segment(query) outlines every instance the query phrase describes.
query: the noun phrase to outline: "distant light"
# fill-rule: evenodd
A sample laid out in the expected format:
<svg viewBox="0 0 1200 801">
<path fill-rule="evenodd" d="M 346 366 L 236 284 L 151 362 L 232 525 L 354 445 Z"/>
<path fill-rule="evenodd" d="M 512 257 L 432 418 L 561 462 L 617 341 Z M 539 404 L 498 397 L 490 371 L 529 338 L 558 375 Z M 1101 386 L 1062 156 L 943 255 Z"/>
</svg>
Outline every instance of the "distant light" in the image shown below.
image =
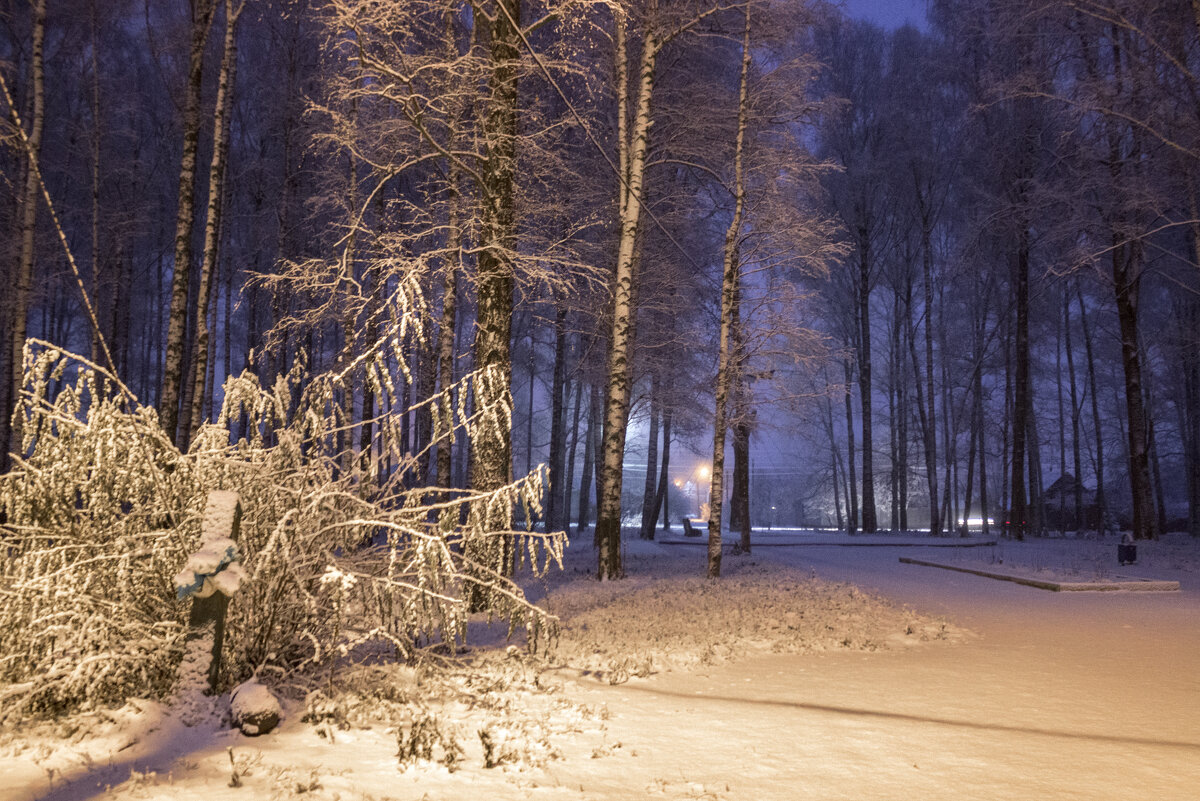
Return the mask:
<svg viewBox="0 0 1200 801">
<path fill-rule="evenodd" d="M 967 519 L 959 518 L 958 520 L 959 526 L 964 524 L 971 526 L 980 526 L 984 523 L 982 517 L 972 517 Z M 988 525 L 993 525 L 995 521 L 991 518 L 987 518 Z"/>
<path fill-rule="evenodd" d="M 706 465 L 699 468 L 699 475 L 701 479 L 707 479 L 709 475 L 709 469 Z"/>
</svg>

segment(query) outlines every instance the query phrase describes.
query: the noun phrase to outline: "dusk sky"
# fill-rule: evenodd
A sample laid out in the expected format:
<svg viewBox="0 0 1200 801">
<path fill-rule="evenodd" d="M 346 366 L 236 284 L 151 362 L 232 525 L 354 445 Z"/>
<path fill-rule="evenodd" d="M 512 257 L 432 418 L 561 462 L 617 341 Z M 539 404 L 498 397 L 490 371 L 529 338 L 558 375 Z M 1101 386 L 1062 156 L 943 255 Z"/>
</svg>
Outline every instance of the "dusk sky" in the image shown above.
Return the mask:
<svg viewBox="0 0 1200 801">
<path fill-rule="evenodd" d="M 926 28 L 925 16 L 926 0 L 844 0 L 844 6 L 848 15 L 868 19 L 888 28 L 898 28 L 906 22 L 911 22 L 921 28 Z"/>
</svg>

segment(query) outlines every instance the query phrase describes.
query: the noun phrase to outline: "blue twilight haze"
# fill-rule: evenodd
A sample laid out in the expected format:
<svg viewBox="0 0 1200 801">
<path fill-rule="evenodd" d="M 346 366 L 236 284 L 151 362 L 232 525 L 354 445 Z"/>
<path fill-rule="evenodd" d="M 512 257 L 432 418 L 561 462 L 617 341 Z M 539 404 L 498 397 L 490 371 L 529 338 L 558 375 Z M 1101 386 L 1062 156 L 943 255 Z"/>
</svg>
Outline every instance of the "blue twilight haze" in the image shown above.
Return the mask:
<svg viewBox="0 0 1200 801">
<path fill-rule="evenodd" d="M 888 29 L 898 28 L 908 22 L 923 30 L 928 28 L 926 14 L 927 0 L 842 0 L 846 14 L 851 17 L 869 20 Z"/>
</svg>

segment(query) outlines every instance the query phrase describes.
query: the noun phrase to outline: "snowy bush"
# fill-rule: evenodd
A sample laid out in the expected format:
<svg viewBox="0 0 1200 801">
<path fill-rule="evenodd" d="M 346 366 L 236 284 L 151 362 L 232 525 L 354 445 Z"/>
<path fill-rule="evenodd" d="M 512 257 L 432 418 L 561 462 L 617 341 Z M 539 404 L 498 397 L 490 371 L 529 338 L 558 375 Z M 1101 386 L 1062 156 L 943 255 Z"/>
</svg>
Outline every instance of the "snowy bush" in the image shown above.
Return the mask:
<svg viewBox="0 0 1200 801">
<path fill-rule="evenodd" d="M 301 365 L 266 388 L 251 373 L 229 379 L 219 421 L 201 427 L 187 454 L 181 454 L 161 431 L 154 411 L 138 403 L 120 383 L 86 360 L 31 341 L 19 414 L 24 415 L 24 441 L 13 471 L 0 477 L 0 505 L 7 521 L 2 533 L 6 557 L 0 564 L 0 685 L 3 718 L 57 714 L 141 695 L 166 696 L 182 653 L 188 603 L 177 600 L 175 580 L 197 549 L 205 497 L 212 490 L 236 490 L 243 509 L 238 546 L 244 578 L 228 609 L 223 680 L 228 683 L 257 673 L 333 670 L 369 640 L 386 641 L 402 659 L 414 659 L 427 644 L 454 647 L 466 634 L 465 591 L 470 583 L 486 584 L 490 612 L 538 643 L 552 620 L 527 602 L 516 584 L 462 554 L 490 552 L 501 541 L 541 571 L 561 560 L 562 536 L 512 531 L 512 509 L 540 512 L 541 473 L 486 494 L 405 488 L 402 478 L 416 458 L 400 450 L 396 425 L 385 417 L 378 425 L 375 449 L 398 467 L 391 475 L 368 471 L 337 449 L 345 419 L 338 398 L 364 380 L 385 398 L 397 395 L 387 363 L 400 363 L 401 325 L 372 354 L 338 374 L 306 375 Z M 464 398 L 474 382 L 495 377 L 472 374 L 445 393 L 453 420 L 437 418 L 435 438 L 478 434 L 479 426 L 508 424 L 507 410 L 485 409 L 466 415 Z M 486 530 L 476 520 L 497 520 L 497 509 L 508 530 Z"/>
<path fill-rule="evenodd" d="M 159 694 L 169 689 L 182 650 L 186 606 L 176 600 L 172 579 L 179 570 L 190 533 L 186 522 L 202 501 L 191 461 L 183 458 L 162 433 L 153 411 L 103 391 L 97 370 L 51 349 L 27 353 L 23 452 L 30 454 L 0 480 L 0 503 L 8 521 L 3 532 L 4 559 L 0 563 L 0 682 L 12 683 L 0 713 L 7 717 L 30 713 L 52 715 L 79 706 L 122 702 L 132 688 Z M 64 382 L 69 370 L 75 381 Z"/>
</svg>

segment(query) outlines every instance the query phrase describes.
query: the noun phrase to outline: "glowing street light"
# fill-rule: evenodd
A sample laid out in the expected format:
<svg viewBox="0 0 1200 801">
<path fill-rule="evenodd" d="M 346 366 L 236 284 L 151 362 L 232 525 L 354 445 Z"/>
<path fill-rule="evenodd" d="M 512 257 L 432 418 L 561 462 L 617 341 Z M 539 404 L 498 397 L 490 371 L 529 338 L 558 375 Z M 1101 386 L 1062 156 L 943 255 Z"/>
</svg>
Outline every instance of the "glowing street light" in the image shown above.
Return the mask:
<svg viewBox="0 0 1200 801">
<path fill-rule="evenodd" d="M 699 491 L 699 482 L 702 481 L 708 482 L 706 493 L 706 499 L 711 490 L 711 482 L 709 482 L 710 472 L 710 467 L 706 464 L 702 464 L 695 467 L 686 479 L 676 478 L 673 484 L 679 489 L 684 490 L 687 485 L 692 486 L 696 502 L 696 517 L 703 517 L 703 511 L 701 499 Z"/>
<path fill-rule="evenodd" d="M 707 464 L 701 464 L 698 469 L 699 480 L 706 482 L 706 488 L 704 504 L 711 504 L 711 488 L 710 469 Z M 699 492 L 697 487 L 697 497 L 698 513 L 700 517 L 706 517 L 703 510 L 700 500 Z"/>
</svg>

